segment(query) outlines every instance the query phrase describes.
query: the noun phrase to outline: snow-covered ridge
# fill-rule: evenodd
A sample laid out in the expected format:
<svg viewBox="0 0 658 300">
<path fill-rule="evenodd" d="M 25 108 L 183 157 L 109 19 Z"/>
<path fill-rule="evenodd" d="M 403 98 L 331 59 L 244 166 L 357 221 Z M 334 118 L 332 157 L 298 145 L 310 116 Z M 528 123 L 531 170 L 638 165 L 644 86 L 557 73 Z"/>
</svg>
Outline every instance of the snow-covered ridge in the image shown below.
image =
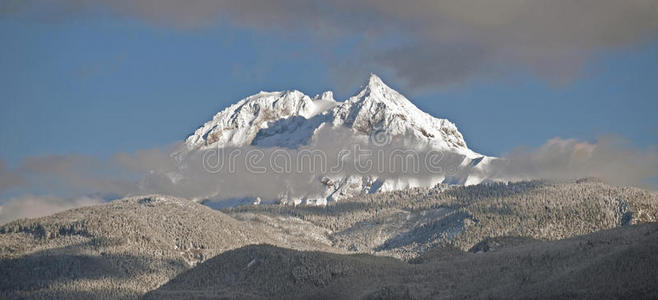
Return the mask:
<svg viewBox="0 0 658 300">
<path fill-rule="evenodd" d="M 332 92 L 326 92 L 312 98 L 299 91 L 261 92 L 243 99 L 220 112 L 185 140 L 186 152 L 215 148 L 254 146 L 261 147 L 279 147 L 293 149 L 309 145 L 311 141 L 321 139 L 318 133 L 321 129 L 333 128 L 346 129 L 356 137 L 372 137 L 374 132 L 389 137 L 403 137 L 404 147 L 411 149 L 429 149 L 447 152 L 462 158 L 458 162 L 460 171 L 450 175 L 443 174 L 420 180 L 416 178 L 379 178 L 375 175 L 333 174 L 319 178 L 324 187 L 323 191 L 303 196 L 293 195 L 281 200 L 319 204 L 358 194 L 397 190 L 440 183 L 469 185 L 479 183 L 484 180 L 480 171 L 487 167 L 492 158 L 481 155 L 469 149 L 462 135 L 455 124 L 446 119 L 435 118 L 419 109 L 405 97 L 385 84 L 378 76 L 372 74 L 359 92 L 342 102 L 334 100 Z"/>
<path fill-rule="evenodd" d="M 378 76 L 371 74 L 369 80 L 358 93 L 343 102 L 334 101 L 332 92 L 326 92 L 319 96 L 312 98 L 298 91 L 262 92 L 243 99 L 220 112 L 186 139 L 186 144 L 189 150 L 216 147 L 258 145 L 292 147 L 303 145 L 319 127 L 329 125 L 334 127 L 343 126 L 352 129 L 355 134 L 369 135 L 374 129 L 381 130 L 391 136 L 412 135 L 419 144 L 430 144 L 432 148 L 453 151 L 474 158 L 482 156 L 468 149 L 465 141 L 455 124 L 445 119 L 436 118 L 420 110 L 405 97 L 382 82 Z M 265 143 L 259 143 L 271 136 L 292 131 L 307 139 L 302 141 L 283 139 L 276 141 L 270 139 Z M 311 132 L 299 132 L 300 128 Z M 290 120 L 284 123 L 276 121 Z"/>
<path fill-rule="evenodd" d="M 337 104 L 331 92 L 325 93 L 321 97 L 311 98 L 296 90 L 294 91 L 270 92 L 263 92 L 250 96 L 227 108 L 214 116 L 212 120 L 206 123 L 185 140 L 189 150 L 213 146 L 217 147 L 238 146 L 250 145 L 259 131 L 275 121 L 297 116 L 309 119 L 318 114 L 324 112 Z"/>
</svg>

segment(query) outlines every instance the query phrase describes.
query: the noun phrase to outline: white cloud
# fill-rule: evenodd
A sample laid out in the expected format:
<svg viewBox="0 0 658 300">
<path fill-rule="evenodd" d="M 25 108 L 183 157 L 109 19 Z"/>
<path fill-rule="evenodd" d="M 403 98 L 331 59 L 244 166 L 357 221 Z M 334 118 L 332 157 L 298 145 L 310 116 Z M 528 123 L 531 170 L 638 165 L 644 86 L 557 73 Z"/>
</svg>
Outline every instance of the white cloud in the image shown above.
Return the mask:
<svg viewBox="0 0 658 300">
<path fill-rule="evenodd" d="M 553 138 L 536 149 L 518 149 L 503 157 L 504 161 L 494 171 L 494 175 L 499 177 L 513 179 L 573 179 L 587 177 L 596 177 L 613 184 L 624 185 L 651 186 L 656 187 L 656 182 L 650 182 L 658 177 L 658 152 L 653 148 L 642 150 L 631 146 L 629 142 L 618 137 L 609 136 L 600 138 L 595 144 L 572 139 Z"/>
<path fill-rule="evenodd" d="M 21 195 L 23 196 L 8 199 L 0 208 L 0 224 L 23 218 L 33 218 L 45 216 L 69 209 L 98 204 L 103 201 L 100 199 L 88 197 L 63 198 L 52 196 Z"/>
<path fill-rule="evenodd" d="M 516 69 L 529 70 L 557 82 L 563 82 L 577 75 L 583 62 L 601 50 L 638 45 L 658 39 L 658 2 L 651 0 L 584 0 L 580 1 L 560 0 L 462 0 L 419 0 L 405 1 L 383 0 L 355 0 L 317 1 L 288 0 L 276 1 L 248 0 L 232 1 L 194 0 L 185 1 L 169 0 L 63 0 L 54 2 L 39 0 L 8 0 L 0 8 L 4 15 L 20 15 L 49 21 L 70 19 L 82 14 L 110 14 L 140 19 L 152 24 L 180 29 L 204 27 L 227 21 L 237 25 L 259 30 L 312 31 L 319 47 L 312 47 L 315 56 L 323 55 L 341 78 L 355 72 L 364 75 L 372 71 L 388 70 L 414 88 L 424 88 L 463 81 L 474 76 L 496 75 Z M 332 51 L 321 51 L 334 41 L 343 37 L 365 36 L 344 64 L 345 56 L 335 56 Z"/>
</svg>

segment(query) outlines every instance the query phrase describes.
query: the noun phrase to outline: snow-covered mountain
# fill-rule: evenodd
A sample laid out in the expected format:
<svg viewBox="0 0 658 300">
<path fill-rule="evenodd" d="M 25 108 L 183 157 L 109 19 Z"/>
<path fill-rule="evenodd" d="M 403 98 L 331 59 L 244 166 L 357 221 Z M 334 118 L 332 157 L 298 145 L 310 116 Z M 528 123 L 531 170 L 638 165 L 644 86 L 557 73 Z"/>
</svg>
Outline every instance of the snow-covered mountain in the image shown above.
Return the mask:
<svg viewBox="0 0 658 300">
<path fill-rule="evenodd" d="M 383 130 L 388 136 L 407 135 L 411 134 L 417 142 L 424 142 L 437 149 L 453 151 L 474 158 L 483 156 L 470 150 L 454 123 L 444 119 L 435 118 L 419 109 L 401 94 L 384 84 L 378 76 L 371 74 L 367 84 L 355 95 L 343 102 L 338 102 L 333 99 L 333 93 L 329 91 L 312 98 L 299 91 L 262 92 L 244 99 L 220 112 L 185 140 L 189 150 L 213 147 L 261 145 L 295 148 L 306 143 L 317 129 L 324 126 L 344 126 L 353 130 L 355 134 L 370 135 L 374 129 Z M 303 132 L 304 128 L 312 132 Z"/>
<path fill-rule="evenodd" d="M 424 181 L 406 177 L 382 179 L 372 176 L 346 174 L 334 175 L 320 178 L 326 189 L 313 195 L 294 197 L 295 202 L 303 201 L 317 203 L 322 203 L 361 193 L 395 190 L 438 183 L 477 184 L 484 178 L 472 171 L 482 170 L 493 159 L 470 150 L 455 124 L 446 119 L 436 118 L 422 111 L 402 95 L 385 84 L 378 76 L 371 74 L 366 84 L 353 96 L 343 102 L 335 101 L 332 92 L 326 92 L 312 98 L 299 91 L 261 92 L 243 99 L 220 112 L 185 140 L 186 152 L 190 152 L 213 148 L 253 146 L 260 147 L 279 147 L 291 149 L 307 146 L 322 129 L 335 128 L 348 129 L 355 138 L 378 138 L 387 139 L 403 137 L 405 147 L 412 149 L 431 149 L 449 153 L 461 158 L 458 165 L 461 169 L 448 176 L 442 174 Z"/>
</svg>

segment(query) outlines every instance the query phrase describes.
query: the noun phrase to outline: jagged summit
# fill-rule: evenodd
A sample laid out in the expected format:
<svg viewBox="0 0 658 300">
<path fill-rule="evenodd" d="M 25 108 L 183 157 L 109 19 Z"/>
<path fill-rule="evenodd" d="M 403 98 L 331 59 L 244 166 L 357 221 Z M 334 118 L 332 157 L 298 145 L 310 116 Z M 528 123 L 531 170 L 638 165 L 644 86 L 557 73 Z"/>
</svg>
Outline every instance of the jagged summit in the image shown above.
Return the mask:
<svg viewBox="0 0 658 300">
<path fill-rule="evenodd" d="M 436 118 L 422 111 L 404 96 L 384 83 L 377 75 L 371 74 L 366 85 L 364 85 L 360 91 L 333 110 L 335 125 L 342 125 L 350 127 L 359 133 L 368 134 L 374 129 L 381 130 L 390 136 L 407 135 L 413 137 L 414 144 L 419 145 L 428 144 L 437 149 L 453 151 L 464 155 L 470 158 L 474 158 L 482 156 L 468 149 L 464 139 L 455 124 L 445 119 Z"/>
<path fill-rule="evenodd" d="M 386 86 L 380 77 L 373 73 L 370 73 L 369 76 L 366 86 L 370 88 L 387 87 L 388 89 L 388 86 Z"/>
<path fill-rule="evenodd" d="M 186 141 L 187 151 L 215 148 L 251 146 L 296 149 L 319 139 L 318 132 L 322 129 L 350 129 L 357 139 L 372 137 L 373 133 L 381 134 L 393 138 L 399 136 L 405 147 L 412 149 L 432 149 L 464 157 L 461 166 L 475 167 L 479 168 L 488 163 L 488 158 L 469 149 L 464 139 L 455 124 L 446 119 L 436 118 L 422 111 L 404 96 L 388 86 L 376 74 L 370 74 L 367 83 L 355 94 L 343 102 L 334 101 L 333 92 L 327 91 L 312 98 L 299 91 L 262 92 L 243 99 L 217 114 L 208 122 L 194 132 Z M 328 183 L 334 191 L 328 194 L 333 194 L 344 186 L 354 186 L 358 192 L 407 188 L 411 184 L 405 180 L 381 184 L 374 190 L 370 187 L 377 178 L 371 176 L 367 180 L 362 176 L 347 176 L 339 178 L 334 178 Z M 439 177 L 431 182 L 441 182 L 465 184 L 478 183 L 483 179 L 466 174 L 457 178 Z M 351 147 L 349 139 L 345 147 Z"/>
<path fill-rule="evenodd" d="M 396 105 L 411 106 L 416 107 L 411 102 L 399 93 L 384 83 L 381 78 L 376 75 L 371 73 L 366 84 L 362 85 L 361 90 L 347 100 L 349 102 L 358 102 L 366 100 L 377 102 L 385 103 L 389 105 Z"/>
<path fill-rule="evenodd" d="M 308 119 L 336 105 L 332 95 L 325 93 L 321 98 L 313 99 L 297 90 L 269 92 L 261 92 L 243 99 L 235 104 L 230 106 L 214 116 L 212 120 L 208 122 L 194 132 L 195 133 L 186 139 L 186 144 L 189 150 L 210 147 L 245 146 L 250 144 L 261 129 L 266 128 L 272 122 L 293 117 L 300 117 Z"/>
<path fill-rule="evenodd" d="M 269 131 L 268 137 L 280 134 L 290 137 L 294 135 L 306 137 L 302 142 L 296 137 L 293 144 L 287 143 L 283 138 L 278 145 L 271 140 L 266 145 L 293 148 L 304 144 L 314 133 L 316 129 L 324 124 L 335 126 L 343 126 L 353 129 L 356 134 L 369 134 L 374 130 L 382 130 L 393 136 L 405 134 L 411 135 L 421 144 L 429 144 L 436 149 L 456 151 L 471 158 L 482 156 L 467 148 L 466 142 L 453 123 L 447 120 L 435 118 L 419 109 L 405 97 L 385 84 L 377 75 L 371 73 L 368 81 L 358 93 L 343 102 L 334 101 L 333 92 L 327 91 L 318 96 L 312 98 L 299 91 L 261 92 L 243 99 L 214 116 L 211 120 L 195 131 L 186 141 L 189 150 L 210 147 L 243 146 L 253 144 L 262 130 Z M 294 129 L 296 132 L 272 132 L 271 126 L 277 126 L 281 129 Z M 280 126 L 289 122 L 294 122 L 294 126 Z M 299 132 L 300 128 L 311 132 Z"/>
</svg>

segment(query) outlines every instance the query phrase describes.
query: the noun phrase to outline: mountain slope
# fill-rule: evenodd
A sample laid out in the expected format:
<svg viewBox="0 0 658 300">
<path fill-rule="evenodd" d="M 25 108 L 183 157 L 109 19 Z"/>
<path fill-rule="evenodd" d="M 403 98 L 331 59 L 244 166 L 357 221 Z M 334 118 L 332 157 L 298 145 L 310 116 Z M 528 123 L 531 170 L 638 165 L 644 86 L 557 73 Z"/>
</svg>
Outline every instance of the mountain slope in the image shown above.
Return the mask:
<svg viewBox="0 0 658 300">
<path fill-rule="evenodd" d="M 0 298 L 53 298 L 96 298 L 100 297 L 123 298 L 134 298 L 162 284 L 180 272 L 222 252 L 249 244 L 265 242 L 290 247 L 292 243 L 301 249 L 328 249 L 315 240 L 308 240 L 291 236 L 286 239 L 272 238 L 266 233 L 248 223 L 240 222 L 225 214 L 189 200 L 159 195 L 127 197 L 107 204 L 76 209 L 41 218 L 14 221 L 0 227 Z"/>
<path fill-rule="evenodd" d="M 263 92 L 243 99 L 214 116 L 212 120 L 205 124 L 185 140 L 189 149 L 209 147 L 245 146 L 251 144 L 260 130 L 267 127 L 272 122 L 293 117 L 301 117 L 305 119 L 309 119 L 316 115 L 337 104 L 334 100 L 331 93 L 326 93 L 321 97 L 312 99 L 298 91 L 287 91 L 283 92 Z"/>
<path fill-rule="evenodd" d="M 333 125 L 341 125 L 346 126 L 361 134 L 370 135 L 373 130 L 379 130 L 391 137 L 400 136 L 412 137 L 410 147 L 416 144 L 429 144 L 433 149 L 450 151 L 462 154 L 470 158 L 475 158 L 483 156 L 468 149 L 465 140 L 454 124 L 447 120 L 435 118 L 420 110 L 401 94 L 387 86 L 377 75 L 371 74 L 367 84 L 354 96 L 332 109 L 331 113 Z"/>
<path fill-rule="evenodd" d="M 300 195 L 291 195 L 289 199 L 271 199 L 299 203 L 303 202 L 320 204 L 360 194 L 404 189 L 409 187 L 430 186 L 440 183 L 475 185 L 485 179 L 480 173 L 488 166 L 493 158 L 484 156 L 469 149 L 462 135 L 453 123 L 445 119 L 435 118 L 419 109 L 405 97 L 389 87 L 376 75 L 371 74 L 367 82 L 359 92 L 343 102 L 334 101 L 331 91 L 312 98 L 298 91 L 272 92 L 263 92 L 246 98 L 220 112 L 186 139 L 185 150 L 177 153 L 181 158 L 192 152 L 233 147 L 277 147 L 294 150 L 306 147 L 321 151 L 330 157 L 344 149 L 352 149 L 354 144 L 363 143 L 382 149 L 424 152 L 433 151 L 442 152 L 440 160 L 444 165 L 438 173 L 411 175 L 397 169 L 386 176 L 372 172 L 356 172 L 352 170 L 342 170 L 334 174 L 311 174 L 310 177 L 317 177 L 323 184 L 320 190 Z M 347 136 L 340 135 L 327 137 L 327 132 L 347 132 Z M 392 155 L 388 160 L 392 165 L 395 161 Z M 427 165 L 425 161 L 419 161 L 423 166 Z"/>
<path fill-rule="evenodd" d="M 643 242 L 650 243 L 633 224 L 658 221 L 658 194 L 634 188 L 609 186 L 599 182 L 583 181 L 560 183 L 535 181 L 509 184 L 484 184 L 466 187 L 441 185 L 433 188 L 420 188 L 359 196 L 322 206 L 251 205 L 216 211 L 192 201 L 160 195 L 134 196 L 101 205 L 70 210 L 43 218 L 20 220 L 0 226 L 0 298 L 136 298 L 215 256 L 222 262 L 219 276 L 199 280 L 201 293 L 263 297 L 275 292 L 287 296 L 326 295 L 338 297 L 356 285 L 363 296 L 404 297 L 408 288 L 410 295 L 439 292 L 442 283 L 448 296 L 478 296 L 459 284 L 464 280 L 481 280 L 488 283 L 475 292 L 503 298 L 511 289 L 504 284 L 527 284 L 550 292 L 566 278 L 572 292 L 576 293 L 577 278 L 587 278 L 590 269 L 609 277 L 608 282 L 615 283 L 617 279 L 607 268 L 620 266 L 614 261 L 624 261 L 627 254 L 642 260 L 651 249 L 622 248 Z M 627 235 L 621 239 L 601 240 L 591 239 L 577 244 L 592 258 L 589 265 L 580 253 L 564 256 L 544 252 L 543 240 L 558 240 L 616 227 Z M 295 251 L 252 248 L 245 252 L 226 252 L 243 246 L 264 243 L 290 249 L 323 251 L 300 259 Z M 628 269 L 619 270 L 625 276 L 643 282 L 647 272 L 631 260 Z M 366 253 L 398 258 L 354 256 L 348 260 L 327 253 Z M 192 296 L 184 289 L 173 286 L 165 288 L 167 296 L 177 295 Z M 401 261 L 423 264 L 442 263 L 448 260 L 455 263 L 436 267 L 410 267 Z M 492 255 L 532 244 L 539 243 L 528 250 L 501 256 Z M 469 249 L 492 258 L 483 261 L 470 259 L 479 257 L 461 252 Z M 223 279 L 227 287 L 214 291 L 202 290 L 215 284 Z M 502 270 L 505 275 L 499 278 L 479 277 L 476 273 L 498 274 Z M 249 265 L 262 267 L 262 277 L 251 273 Z M 547 264 L 550 272 L 533 275 L 542 264 Z M 406 277 L 419 279 L 419 285 L 408 286 Z M 203 274 L 217 271 L 212 262 Z M 541 275 L 556 279 L 545 285 Z M 467 273 L 458 271 L 469 268 L 482 271 Z M 430 278 L 448 278 L 436 283 Z M 570 254 L 574 247 L 560 250 Z M 639 278 L 622 272 L 636 272 Z M 244 278 L 244 284 L 240 285 L 236 278 Z M 289 271 L 296 281 L 289 282 Z M 618 293 L 630 291 L 622 286 Z M 225 257 L 221 253 L 238 253 Z M 249 283 L 261 285 L 254 289 Z M 622 282 L 635 289 L 636 285 Z M 645 237 L 652 238 L 653 230 Z M 269 275 L 282 275 L 265 279 Z"/>
<path fill-rule="evenodd" d="M 335 247 L 351 251 L 389 255 L 407 260 L 421 255 L 431 248 L 448 245 L 467 250 L 486 238 L 511 235 L 546 240 L 556 240 L 631 224 L 658 221 L 658 194 L 637 188 L 611 186 L 601 182 L 578 181 L 569 182 L 533 181 L 529 182 L 485 184 L 464 187 L 440 185 L 433 188 L 420 188 L 358 196 L 341 200 L 324 207 L 302 206 L 244 206 L 224 209 L 225 212 L 237 219 L 244 220 L 252 219 L 256 216 L 299 218 L 327 231 L 326 235 Z"/>
<path fill-rule="evenodd" d="M 274 135 L 271 126 L 276 126 L 278 121 L 292 118 L 291 123 L 300 123 L 294 126 L 284 128 L 292 131 L 305 126 L 313 132 L 323 126 L 342 126 L 352 129 L 356 135 L 369 135 L 375 130 L 381 130 L 390 136 L 410 135 L 415 143 L 429 144 L 432 148 L 453 151 L 474 158 L 483 156 L 468 149 L 465 140 L 454 124 L 445 119 L 437 119 L 420 110 L 405 97 L 389 87 L 377 75 L 371 74 L 369 80 L 358 93 L 343 102 L 335 102 L 332 92 L 325 92 L 320 97 L 311 98 L 298 91 L 272 92 L 263 92 L 246 98 L 220 112 L 186 139 L 186 145 L 191 149 L 214 147 L 222 148 L 232 146 L 259 145 L 258 132 L 270 130 L 269 136 Z M 279 143 L 268 143 L 267 146 L 294 147 L 306 144 L 279 139 Z M 287 134 L 284 129 L 277 134 Z"/>
<path fill-rule="evenodd" d="M 148 293 L 146 299 L 234 298 L 247 299 L 289 299 L 312 298 L 375 299 L 531 298 L 536 299 L 572 298 L 587 299 L 616 298 L 658 298 L 658 287 L 655 283 L 658 273 L 658 223 L 651 223 L 595 233 L 565 240 L 548 242 L 530 241 L 482 253 L 464 253 L 436 249 L 414 265 L 388 258 L 365 255 L 341 255 L 318 252 L 302 252 L 263 245 L 245 247 L 224 253 L 178 276 L 155 291 Z"/>
</svg>

